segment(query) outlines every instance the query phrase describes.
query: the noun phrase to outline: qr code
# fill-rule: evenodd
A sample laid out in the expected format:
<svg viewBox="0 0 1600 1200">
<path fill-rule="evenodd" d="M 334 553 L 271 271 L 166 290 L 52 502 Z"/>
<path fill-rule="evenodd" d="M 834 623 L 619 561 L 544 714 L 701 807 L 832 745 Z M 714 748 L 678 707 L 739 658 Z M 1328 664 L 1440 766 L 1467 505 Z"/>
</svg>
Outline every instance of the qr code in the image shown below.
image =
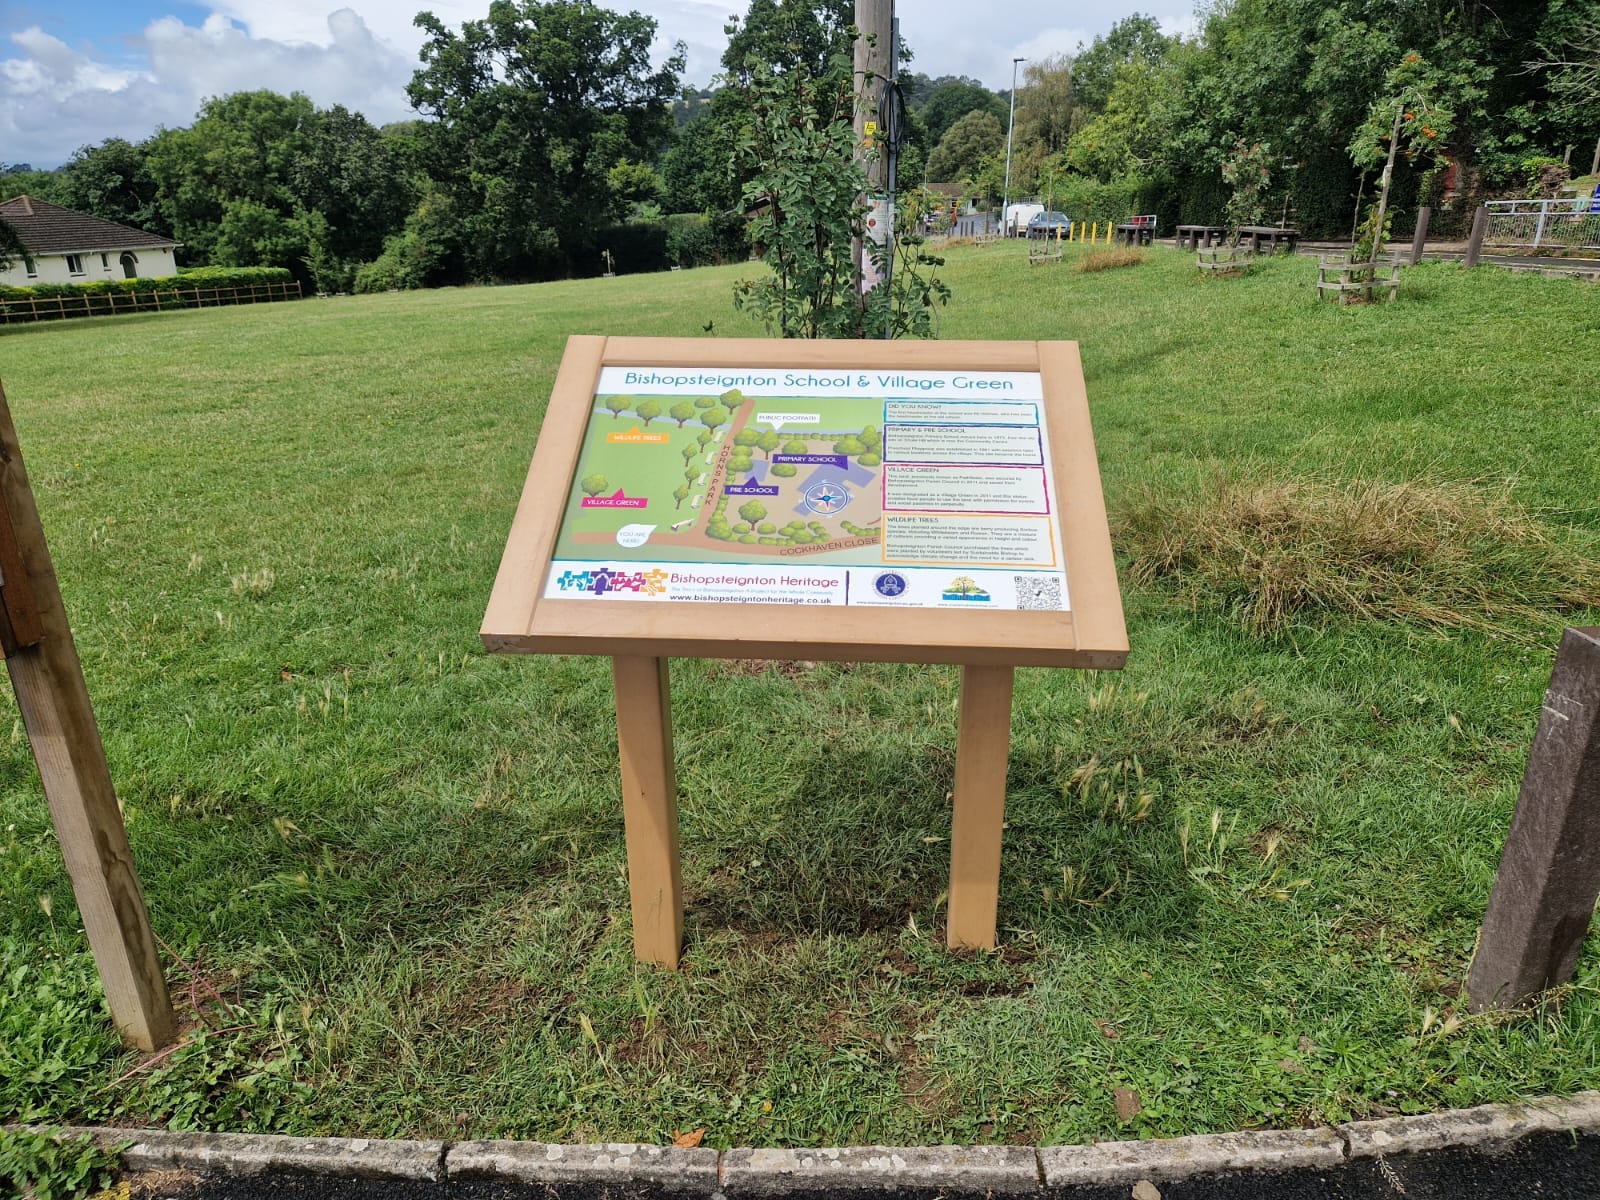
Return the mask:
<svg viewBox="0 0 1600 1200">
<path fill-rule="evenodd" d="M 1051 610 L 1058 611 L 1063 608 L 1062 581 L 1058 578 L 1027 576 L 1015 576 L 1018 610 Z"/>
</svg>

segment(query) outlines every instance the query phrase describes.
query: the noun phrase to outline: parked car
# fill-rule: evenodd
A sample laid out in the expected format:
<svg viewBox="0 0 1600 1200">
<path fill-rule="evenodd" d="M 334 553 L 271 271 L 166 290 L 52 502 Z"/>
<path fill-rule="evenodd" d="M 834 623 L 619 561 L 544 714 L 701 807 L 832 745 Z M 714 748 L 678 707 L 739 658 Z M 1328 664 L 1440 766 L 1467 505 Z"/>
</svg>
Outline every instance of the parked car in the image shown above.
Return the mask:
<svg viewBox="0 0 1600 1200">
<path fill-rule="evenodd" d="M 1065 237 L 1069 228 L 1069 221 L 1064 213 L 1052 211 L 1038 213 L 1028 221 L 1026 228 L 1026 237 L 1031 238 Z"/>
</svg>

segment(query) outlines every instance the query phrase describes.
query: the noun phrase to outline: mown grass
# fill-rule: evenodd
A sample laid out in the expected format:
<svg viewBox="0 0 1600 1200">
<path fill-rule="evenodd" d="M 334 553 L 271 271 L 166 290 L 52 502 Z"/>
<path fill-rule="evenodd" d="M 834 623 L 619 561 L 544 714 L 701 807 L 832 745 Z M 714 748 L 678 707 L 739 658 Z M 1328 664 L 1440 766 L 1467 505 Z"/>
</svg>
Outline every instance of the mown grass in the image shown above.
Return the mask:
<svg viewBox="0 0 1600 1200">
<path fill-rule="evenodd" d="M 1076 1140 L 1305 1123 L 1595 1086 L 1600 1032 L 1595 955 L 1547 1011 L 1515 1019 L 1465 1016 L 1459 994 L 1562 622 L 1595 615 L 1514 612 L 1444 627 L 1382 605 L 1299 618 L 1286 636 L 1253 636 L 1236 618 L 1251 585 L 1206 603 L 1204 580 L 1124 579 L 1134 653 L 1125 673 L 1019 672 L 997 954 L 950 956 L 940 944 L 958 679 L 946 667 L 673 663 L 689 932 L 683 970 L 668 975 L 632 964 L 608 668 L 600 660 L 487 657 L 475 636 L 565 335 L 754 333 L 729 306 L 732 268 L 529 287 L 398 295 L 68 323 L 0 331 L 0 362 L 187 1032 L 181 1049 L 152 1064 L 110 1038 L 24 734 L 0 737 L 0 1116 L 320 1133 L 657 1140 L 705 1126 L 708 1144 Z M 1135 271 L 1029 268 L 1021 245 L 956 249 L 942 336 L 1080 339 L 1109 501 L 1120 522 L 1150 502 L 1204 516 L 1219 472 L 1295 489 L 1432 486 L 1507 509 L 1538 544 L 1592 559 L 1600 519 L 1592 380 L 1600 369 L 1600 303 L 1585 284 L 1435 266 L 1408 272 L 1398 304 L 1347 309 L 1315 303 L 1310 262 L 1274 260 L 1241 280 L 1197 280 L 1191 258 L 1158 249 Z M 1506 534 L 1491 526 L 1460 551 L 1492 579 Z M 1115 1087 L 1137 1090 L 1143 1111 L 1119 1123 Z"/>
</svg>

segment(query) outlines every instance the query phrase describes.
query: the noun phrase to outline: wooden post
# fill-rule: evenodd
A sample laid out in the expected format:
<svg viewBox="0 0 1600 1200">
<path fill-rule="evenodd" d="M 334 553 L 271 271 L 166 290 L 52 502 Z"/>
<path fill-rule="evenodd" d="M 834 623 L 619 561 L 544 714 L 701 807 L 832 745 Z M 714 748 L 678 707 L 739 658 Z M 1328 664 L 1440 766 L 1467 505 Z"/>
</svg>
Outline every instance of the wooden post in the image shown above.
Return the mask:
<svg viewBox="0 0 1600 1200">
<path fill-rule="evenodd" d="M 1014 671 L 1011 667 L 963 667 L 951 841 L 951 869 L 948 898 L 947 944 L 952 948 L 965 947 L 992 949 L 996 943 L 996 919 Z"/>
<path fill-rule="evenodd" d="M 1509 1008 L 1571 978 L 1600 890 L 1600 628 L 1568 628 L 1563 635 L 1467 984 L 1472 1009 Z"/>
<path fill-rule="evenodd" d="M 1415 266 L 1420 262 L 1423 254 L 1431 215 L 1431 207 L 1424 205 L 1419 208 L 1416 220 L 1416 225 L 1412 242 L 1410 258 L 1410 265 Z"/>
<path fill-rule="evenodd" d="M 1489 211 L 1487 207 L 1480 206 L 1475 212 L 1467 246 L 1463 259 L 1463 266 L 1467 268 L 1477 267 L 1486 231 Z"/>
<path fill-rule="evenodd" d="M 683 907 L 667 658 L 619 655 L 613 659 L 621 780 L 636 958 L 672 969 L 677 967 L 683 934 Z"/>
<path fill-rule="evenodd" d="M 75 896 L 115 1026 L 124 1040 L 147 1051 L 168 1043 L 174 1032 L 173 1014 L 126 833 L 105 760 L 103 748 L 9 410 L 0 389 L 0 601 L 0 634 L 17 702 L 31 744 Z"/>
</svg>

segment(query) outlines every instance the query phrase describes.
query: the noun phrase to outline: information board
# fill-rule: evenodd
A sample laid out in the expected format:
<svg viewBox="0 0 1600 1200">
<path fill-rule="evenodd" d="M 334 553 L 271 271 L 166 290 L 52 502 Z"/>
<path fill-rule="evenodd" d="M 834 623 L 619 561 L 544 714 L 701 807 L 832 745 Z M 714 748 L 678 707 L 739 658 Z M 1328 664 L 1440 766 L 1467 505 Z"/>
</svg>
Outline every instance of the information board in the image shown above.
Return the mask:
<svg viewBox="0 0 1600 1200">
<path fill-rule="evenodd" d="M 1117 667 L 1127 655 L 1126 638 L 1076 344 L 1064 342 L 825 342 L 574 337 L 563 358 L 481 635 L 489 649 L 530 652 L 775 657 Z M 759 619 L 730 617 L 729 604 L 747 606 Z"/>
<path fill-rule="evenodd" d="M 908 370 L 727 370 L 655 366 L 602 368 L 543 595 L 549 598 L 638 601 L 1033 610 L 1066 610 L 1068 602 L 1039 373 Z"/>
</svg>

